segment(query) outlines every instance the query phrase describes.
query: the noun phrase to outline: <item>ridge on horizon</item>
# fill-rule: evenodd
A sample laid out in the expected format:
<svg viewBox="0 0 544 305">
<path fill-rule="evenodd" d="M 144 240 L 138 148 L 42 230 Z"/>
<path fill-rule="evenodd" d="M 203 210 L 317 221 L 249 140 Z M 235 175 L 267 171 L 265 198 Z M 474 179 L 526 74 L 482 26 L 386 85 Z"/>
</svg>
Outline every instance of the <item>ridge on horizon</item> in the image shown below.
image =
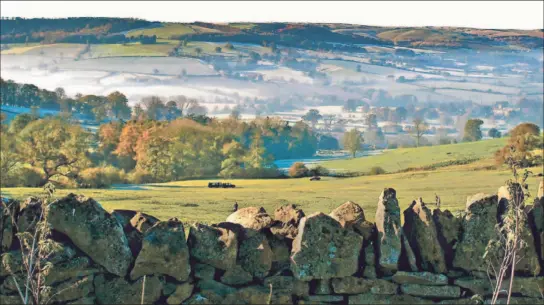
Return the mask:
<svg viewBox="0 0 544 305">
<path fill-rule="evenodd" d="M 264 40 L 289 47 L 303 47 L 300 42 L 305 40 L 315 43 L 339 43 L 351 45 L 363 44 L 390 45 L 408 47 L 437 48 L 494 49 L 501 50 L 505 48 L 510 51 L 542 48 L 544 39 L 544 29 L 525 30 L 507 29 L 483 29 L 468 27 L 444 26 L 377 26 L 347 23 L 281 22 L 208 22 L 201 21 L 187 22 L 171 22 L 153 21 L 137 18 L 84 17 L 44 18 L 2 17 L 0 42 L 4 44 L 34 42 L 56 43 L 80 41 L 74 36 L 126 36 L 144 31 L 149 37 L 154 35 L 162 39 L 177 40 L 190 39 L 196 41 L 220 41 L 233 40 L 231 42 L 260 43 Z M 187 30 L 175 29 L 160 37 L 155 29 L 169 27 L 182 27 L 186 26 Z"/>
<path fill-rule="evenodd" d="M 30 20 L 56 20 L 79 19 L 84 19 L 88 18 L 101 19 L 126 20 L 136 20 L 154 23 L 177 24 L 184 24 L 207 23 L 220 25 L 243 24 L 277 24 L 281 23 L 294 24 L 319 25 L 353 26 L 361 27 L 382 28 L 426 28 L 449 29 L 474 29 L 483 30 L 506 31 L 514 30 L 517 31 L 540 31 L 544 32 L 544 26 L 541 28 L 535 28 L 523 29 L 514 27 L 510 28 L 483 27 L 467 26 L 443 25 L 422 25 L 418 26 L 412 25 L 378 25 L 367 23 L 325 22 L 327 21 L 320 22 L 292 21 L 287 20 L 281 21 L 253 21 L 249 20 L 223 21 L 202 20 L 186 21 L 167 21 L 155 20 L 147 18 L 131 17 L 119 17 L 97 16 L 84 16 L 62 17 L 24 17 L 18 16 L 12 17 L 0 16 L 0 20 L 11 20 L 15 19 Z"/>
</svg>

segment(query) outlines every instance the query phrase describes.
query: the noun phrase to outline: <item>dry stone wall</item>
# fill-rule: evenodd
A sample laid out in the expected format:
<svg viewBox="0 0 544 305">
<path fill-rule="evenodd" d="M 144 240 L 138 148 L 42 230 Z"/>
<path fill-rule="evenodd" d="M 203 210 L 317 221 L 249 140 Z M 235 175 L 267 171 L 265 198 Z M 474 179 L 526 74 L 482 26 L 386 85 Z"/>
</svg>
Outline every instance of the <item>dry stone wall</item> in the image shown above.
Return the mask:
<svg viewBox="0 0 544 305">
<path fill-rule="evenodd" d="M 105 211 L 97 201 L 81 196 L 71 195 L 54 201 L 46 206 L 39 199 L 30 198 L 24 202 L 3 199 L 0 205 L 0 244 L 2 255 L 0 274 L 0 304 L 21 304 L 14 278 L 23 283 L 25 276 L 17 232 L 32 232 L 41 213 L 50 230 L 48 254 L 43 259 L 47 266 L 42 271 L 44 290 L 42 300 L 48 299 L 52 304 L 141 304 L 199 304 L 476 304 L 490 301 L 492 287 L 483 255 L 488 242 L 497 234 L 495 227 L 504 209 L 499 202 L 508 199 L 501 190 L 498 195 L 479 194 L 468 198 L 464 215 L 457 217 L 447 210 L 433 209 L 418 198 L 403 212 L 405 221 L 401 224 L 400 211 L 395 189 L 384 189 L 378 200 L 375 224 L 366 220 L 364 210 L 354 202 L 345 202 L 329 214 L 317 213 L 308 216 L 294 205 L 281 206 L 271 214 L 259 207 L 243 208 L 228 216 L 225 222 L 213 225 L 195 224 L 187 228 L 177 219 L 161 221 L 147 214 L 126 210 Z M 542 304 L 544 300 L 543 254 L 544 250 L 544 195 L 540 193 L 532 206 L 526 207 L 527 229 L 523 238 L 526 243 L 513 286 L 513 304 Z"/>
</svg>

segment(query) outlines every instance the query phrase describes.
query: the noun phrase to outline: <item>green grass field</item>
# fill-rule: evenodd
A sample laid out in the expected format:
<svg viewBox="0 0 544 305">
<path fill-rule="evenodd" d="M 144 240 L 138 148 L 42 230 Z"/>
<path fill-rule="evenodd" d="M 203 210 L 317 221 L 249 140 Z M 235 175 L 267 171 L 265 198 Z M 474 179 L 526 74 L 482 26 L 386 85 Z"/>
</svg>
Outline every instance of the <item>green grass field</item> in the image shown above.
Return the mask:
<svg viewBox="0 0 544 305">
<path fill-rule="evenodd" d="M 3 50 L 1 52 L 2 55 L 19 55 L 29 51 L 33 49 L 41 47 L 40 46 L 40 44 L 36 43 L 31 43 L 27 44 L 11 44 L 9 45 L 9 49 Z"/>
<path fill-rule="evenodd" d="M 50 44 L 42 45 L 38 43 L 30 43 L 26 44 L 22 43 L 20 44 L 9 44 L 9 49 L 3 50 L 1 52 L 2 55 L 40 55 L 52 57 L 59 57 L 62 52 L 62 57 L 73 57 L 78 53 L 84 48 L 84 44 L 62 43 Z"/>
<path fill-rule="evenodd" d="M 496 139 L 465 143 L 414 148 L 403 148 L 384 151 L 384 153 L 377 156 L 325 162 L 321 165 L 337 171 L 358 172 L 368 172 L 373 166 L 378 166 L 391 173 L 402 171 L 408 168 L 417 168 L 434 165 L 441 163 L 445 164 L 450 161 L 463 160 L 471 160 L 491 157 L 493 153 L 505 145 L 507 138 Z"/>
<path fill-rule="evenodd" d="M 96 44 L 91 46 L 91 53 L 93 58 L 104 57 L 131 56 L 168 56 L 169 52 L 179 41 L 159 40 L 157 44 L 151 44 L 147 45 L 138 43 L 118 44 Z M 84 44 L 65 44 L 59 43 L 42 46 L 38 44 L 30 44 L 26 46 L 23 44 L 11 45 L 10 49 L 1 51 L 1 55 L 38 55 L 59 57 L 62 52 L 64 57 L 73 57 L 84 48 Z"/>
<path fill-rule="evenodd" d="M 433 170 L 420 170 L 400 173 L 350 178 L 323 177 L 321 181 L 310 182 L 308 178 L 294 179 L 235 179 L 229 181 L 237 185 L 236 189 L 208 189 L 207 184 L 210 180 L 196 180 L 134 186 L 124 189 L 117 188 L 107 189 L 59 189 L 54 196 L 59 197 L 72 193 L 81 194 L 97 199 L 106 210 L 121 209 L 128 209 L 140 211 L 165 219 L 176 217 L 186 222 L 196 221 L 210 223 L 222 222 L 230 213 L 233 204 L 237 201 L 241 207 L 261 206 L 271 213 L 280 205 L 294 203 L 298 205 L 308 214 L 318 211 L 328 213 L 337 206 L 349 200 L 356 202 L 364 208 L 367 219 L 373 220 L 379 195 L 384 188 L 389 187 L 396 189 L 401 210 L 406 209 L 414 199 L 421 197 L 434 208 L 435 194 L 440 196 L 443 209 L 454 211 L 464 211 L 467 197 L 481 192 L 493 194 L 512 176 L 506 168 L 494 169 L 491 155 L 495 148 L 503 145 L 504 139 L 469 143 L 412 149 L 402 149 L 390 151 L 383 155 L 338 162 L 353 164 L 361 169 L 371 165 L 382 164 L 385 169 L 389 161 L 398 161 L 406 167 L 428 165 L 453 158 L 461 158 L 469 156 L 482 158 L 469 164 L 440 167 Z M 41 188 L 2 188 L 2 194 L 19 199 L 42 193 Z M 540 178 L 531 176 L 528 181 L 531 193 L 536 194 Z M 542 173 L 542 167 L 529 169 L 535 174 Z M 395 166 L 388 169 L 395 170 Z"/>
<path fill-rule="evenodd" d="M 179 41 L 163 39 L 159 39 L 156 44 L 142 44 L 138 43 L 120 44 L 106 44 L 92 45 L 91 52 L 91 56 L 94 58 L 111 57 L 126 57 L 141 56 L 160 57 L 169 56 L 169 52 L 179 43 Z M 228 50 L 224 48 L 225 43 L 192 42 L 190 42 L 182 48 L 182 54 L 194 56 L 197 55 L 196 48 L 200 48 L 202 50 L 202 54 L 210 54 L 228 56 L 235 56 L 241 53 L 237 50 Z M 222 52 L 218 53 L 214 50 L 218 46 L 222 48 Z"/>
<path fill-rule="evenodd" d="M 148 35 L 146 36 L 156 35 L 160 39 L 170 39 L 171 36 L 185 35 L 195 33 L 195 30 L 190 27 L 186 25 L 180 24 L 166 24 L 163 26 L 154 28 L 139 30 L 130 31 L 126 35 L 130 37 L 131 36 Z"/>
<path fill-rule="evenodd" d="M 243 30 L 247 29 L 251 29 L 255 27 L 257 25 L 250 23 L 229 23 L 229 26 L 235 28 L 241 29 Z"/>
<path fill-rule="evenodd" d="M 336 178 L 324 177 L 321 181 L 311 182 L 307 178 L 295 179 L 259 180 L 230 180 L 238 186 L 234 189 L 207 189 L 207 180 L 182 181 L 162 184 L 142 185 L 140 190 L 102 189 L 78 189 L 58 190 L 56 196 L 61 196 L 71 193 L 83 194 L 99 201 L 107 210 L 120 209 L 129 209 L 141 211 L 163 219 L 175 217 L 187 222 L 196 221 L 211 223 L 223 221 L 228 216 L 235 201 L 242 207 L 255 206 L 262 206 L 271 213 L 278 206 L 289 203 L 296 203 L 308 214 L 319 211 L 327 213 L 344 202 L 351 200 L 363 206 L 367 219 L 373 220 L 379 195 L 382 189 L 386 187 L 395 188 L 401 209 L 406 209 L 413 200 L 421 196 L 426 203 L 434 203 L 435 193 L 441 197 L 442 207 L 455 211 L 464 210 L 467 196 L 482 192 L 487 193 L 496 193 L 498 188 L 511 176 L 507 170 L 479 170 L 471 166 L 464 165 L 443 168 L 435 171 L 426 171 L 351 178 Z M 11 197 L 22 199 L 34 194 L 39 194 L 43 191 L 38 188 L 3 188 L 2 193 Z M 536 194 L 539 178 L 531 177 L 529 181 L 531 193 Z M 543 172 L 541 168 L 534 168 L 535 173 Z"/>
<path fill-rule="evenodd" d="M 174 24 L 163 27 L 134 31 L 127 34 L 136 36 L 141 34 L 150 35 L 156 34 L 158 38 L 156 44 L 127 43 L 125 44 L 95 44 L 91 45 L 91 52 L 86 54 L 92 58 L 115 57 L 166 57 L 179 44 L 179 40 L 172 40 L 168 38 L 173 35 L 182 35 L 179 33 L 196 33 L 193 28 L 183 25 Z M 53 57 L 62 57 L 70 58 L 74 57 L 84 48 L 84 44 L 66 44 L 59 43 L 41 46 L 40 44 L 11 44 L 9 49 L 1 51 L 1 55 L 39 55 Z M 233 57 L 253 51 L 261 54 L 270 53 L 270 49 L 259 46 L 245 46 L 229 50 L 224 47 L 226 43 L 222 42 L 190 42 L 181 48 L 181 55 L 197 56 L 196 48 L 200 48 L 203 55 L 216 55 L 227 57 Z M 220 53 L 215 52 L 216 47 L 221 47 L 222 49 Z"/>
<path fill-rule="evenodd" d="M 168 54 L 176 45 L 166 42 L 161 42 L 156 44 L 147 44 L 133 43 L 122 45 L 124 44 L 105 44 L 93 45 L 91 49 L 91 56 L 94 58 L 107 57 L 130 56 L 168 56 Z"/>
<path fill-rule="evenodd" d="M 229 50 L 225 48 L 224 49 L 225 43 L 203 42 L 188 42 L 187 46 L 183 47 L 181 53 L 189 55 L 196 55 L 196 48 L 200 48 L 204 54 L 211 54 L 218 55 L 220 54 L 226 56 L 234 56 L 240 53 L 237 49 Z M 215 50 L 216 46 L 222 48 L 221 53 L 217 53 Z"/>
</svg>

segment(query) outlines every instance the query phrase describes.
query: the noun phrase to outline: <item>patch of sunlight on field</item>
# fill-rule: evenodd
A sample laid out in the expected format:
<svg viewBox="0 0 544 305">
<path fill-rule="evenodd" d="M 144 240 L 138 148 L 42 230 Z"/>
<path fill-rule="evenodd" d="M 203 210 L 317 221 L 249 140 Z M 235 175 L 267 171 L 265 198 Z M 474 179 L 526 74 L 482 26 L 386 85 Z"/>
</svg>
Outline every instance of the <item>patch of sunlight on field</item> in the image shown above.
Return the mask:
<svg viewBox="0 0 544 305">
<path fill-rule="evenodd" d="M 164 42 L 166 43 L 148 44 L 141 44 L 137 43 L 125 44 L 107 44 L 93 45 L 91 49 L 91 56 L 94 58 L 107 57 L 128 56 L 126 57 L 135 56 L 168 56 L 168 53 L 172 50 L 175 45 Z"/>
<path fill-rule="evenodd" d="M 383 188 L 390 187 L 396 189 L 401 210 L 406 209 L 413 200 L 420 197 L 433 208 L 436 193 L 441 197 L 442 209 L 457 211 L 464 210 L 467 196 L 482 192 L 495 194 L 498 188 L 511 176 L 508 170 L 474 170 L 463 165 L 449 167 L 434 171 L 424 171 L 351 178 L 337 178 L 325 177 L 320 181 L 311 182 L 308 178 L 294 179 L 234 179 L 228 181 L 237 185 L 236 189 L 208 189 L 207 182 L 216 180 L 196 180 L 134 186 L 124 189 L 61 189 L 57 191 L 57 198 L 71 193 L 81 194 L 94 198 L 110 211 L 114 209 L 129 209 L 141 211 L 163 219 L 176 217 L 186 222 L 196 221 L 210 223 L 224 221 L 231 211 L 234 202 L 238 202 L 240 207 L 263 206 L 270 214 L 280 205 L 294 203 L 301 207 L 307 215 L 318 211 L 326 213 L 350 199 L 363 207 L 367 219 L 373 220 L 379 195 Z M 2 193 L 10 197 L 23 199 L 31 195 L 42 194 L 41 188 L 3 188 Z M 536 193 L 540 178 L 531 176 L 528 181 L 532 194 Z M 532 168 L 533 174 L 542 173 L 542 168 Z"/>
<path fill-rule="evenodd" d="M 327 168 L 338 171 L 357 172 L 368 172 L 372 167 L 377 166 L 381 167 L 388 172 L 396 172 L 404 170 L 408 168 L 414 168 L 428 166 L 439 163 L 444 163 L 450 161 L 469 159 L 478 159 L 491 156 L 496 151 L 504 146 L 507 140 L 505 137 L 500 139 L 485 140 L 475 142 L 433 146 L 414 148 L 403 148 L 383 151 L 384 153 L 370 158 L 366 157 L 344 160 L 338 160 L 321 163 Z"/>
<path fill-rule="evenodd" d="M 220 33 L 223 32 L 217 29 L 210 28 L 194 25 L 189 26 L 196 32 L 199 33 Z"/>
<path fill-rule="evenodd" d="M 145 35 L 150 36 L 155 35 L 161 39 L 170 39 L 170 37 L 195 33 L 195 31 L 190 27 L 186 25 L 180 24 L 166 24 L 165 26 L 147 29 L 130 31 L 125 35 L 129 37 L 134 36 Z"/>
<path fill-rule="evenodd" d="M 196 48 L 200 48 L 203 54 L 213 54 L 217 55 L 221 54 L 225 56 L 234 56 L 240 53 L 238 49 L 229 50 L 224 47 L 226 43 L 222 42 L 215 43 L 213 42 L 188 42 L 187 46 L 184 46 L 181 50 L 181 54 L 196 55 Z M 221 47 L 221 53 L 216 53 L 216 47 Z"/>
<path fill-rule="evenodd" d="M 231 27 L 240 29 L 244 30 L 245 29 L 251 29 L 255 27 L 256 26 L 255 24 L 247 23 L 229 23 L 228 25 Z"/>
<path fill-rule="evenodd" d="M 2 50 L 1 53 L 3 55 L 19 55 L 36 48 L 38 48 L 42 45 L 38 44 L 30 44 L 26 47 L 25 44 L 19 44 L 17 45 L 10 45 L 10 48 L 6 50 Z"/>
<path fill-rule="evenodd" d="M 164 43 L 169 44 L 176 45 L 180 42 L 178 40 L 166 39 L 157 39 L 157 43 L 162 44 L 166 44 Z"/>
</svg>

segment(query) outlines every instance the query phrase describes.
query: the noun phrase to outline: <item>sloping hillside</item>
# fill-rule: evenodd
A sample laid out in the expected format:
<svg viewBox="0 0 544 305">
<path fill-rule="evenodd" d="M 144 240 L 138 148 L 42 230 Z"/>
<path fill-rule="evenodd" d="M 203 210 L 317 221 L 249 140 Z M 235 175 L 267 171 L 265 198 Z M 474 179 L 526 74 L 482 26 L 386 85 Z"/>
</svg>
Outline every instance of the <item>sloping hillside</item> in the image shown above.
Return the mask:
<svg viewBox="0 0 544 305">
<path fill-rule="evenodd" d="M 507 30 L 442 27 L 376 27 L 346 24 L 271 23 L 244 23 L 218 24 L 202 22 L 186 23 L 164 23 L 133 19 L 111 18 L 17 19 L 1 19 L 1 43 L 56 42 L 71 42 L 86 43 L 89 39 L 93 43 L 114 43 L 127 42 L 122 37 L 151 36 L 161 39 L 184 39 L 188 36 L 191 40 L 224 41 L 247 43 L 273 42 L 281 45 L 301 47 L 318 45 L 322 48 L 331 43 L 356 44 L 393 45 L 419 47 L 446 48 L 464 48 L 533 49 L 542 47 L 544 36 L 542 29 L 528 30 Z"/>
<path fill-rule="evenodd" d="M 10 19 L 4 18 L 0 20 L 1 43 L 15 43 L 44 42 L 48 43 L 57 42 L 69 36 L 87 36 L 110 35 L 134 29 L 149 27 L 155 23 L 139 19 L 117 18 L 77 17 L 79 18 L 67 18 L 57 19 L 35 18 L 31 19 L 17 18 Z"/>
<path fill-rule="evenodd" d="M 356 35 L 375 36 L 385 41 L 391 42 L 396 45 L 418 47 L 437 47 L 472 48 L 477 49 L 484 45 L 497 48 L 526 48 L 530 49 L 543 47 L 543 42 L 544 34 L 542 30 L 508 30 L 478 29 L 446 27 L 407 27 L 399 28 L 377 27 L 366 27 L 358 28 L 338 29 L 335 31 L 344 33 L 349 32 Z"/>
<path fill-rule="evenodd" d="M 482 141 L 444 145 L 413 148 L 402 148 L 385 151 L 383 154 L 367 158 L 369 157 L 324 162 L 323 166 L 340 172 L 344 171 L 366 173 L 373 167 L 380 167 L 389 172 L 401 172 L 411 169 L 432 168 L 464 163 L 470 163 L 491 156 L 496 151 L 505 145 L 507 139 L 501 138 Z"/>
</svg>

